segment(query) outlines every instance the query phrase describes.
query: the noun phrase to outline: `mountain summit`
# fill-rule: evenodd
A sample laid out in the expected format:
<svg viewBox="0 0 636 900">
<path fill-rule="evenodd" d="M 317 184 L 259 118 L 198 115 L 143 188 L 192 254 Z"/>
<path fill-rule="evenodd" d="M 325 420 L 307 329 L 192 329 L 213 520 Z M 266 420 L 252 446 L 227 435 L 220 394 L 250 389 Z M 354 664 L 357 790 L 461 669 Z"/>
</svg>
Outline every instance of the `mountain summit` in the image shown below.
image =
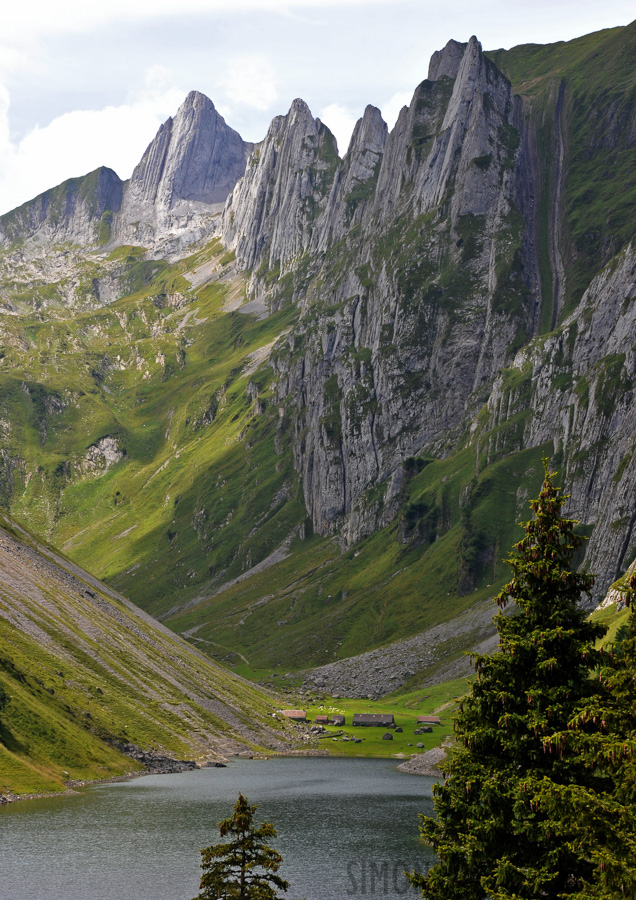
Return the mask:
<svg viewBox="0 0 636 900">
<path fill-rule="evenodd" d="M 174 117 L 162 125 L 124 188 L 121 212 L 114 227 L 114 233 L 119 240 L 150 240 L 180 218 L 185 217 L 190 223 L 202 206 L 220 210 L 228 195 L 245 170 L 246 159 L 253 146 L 243 141 L 239 134 L 228 126 L 209 98 L 192 90 Z"/>
</svg>

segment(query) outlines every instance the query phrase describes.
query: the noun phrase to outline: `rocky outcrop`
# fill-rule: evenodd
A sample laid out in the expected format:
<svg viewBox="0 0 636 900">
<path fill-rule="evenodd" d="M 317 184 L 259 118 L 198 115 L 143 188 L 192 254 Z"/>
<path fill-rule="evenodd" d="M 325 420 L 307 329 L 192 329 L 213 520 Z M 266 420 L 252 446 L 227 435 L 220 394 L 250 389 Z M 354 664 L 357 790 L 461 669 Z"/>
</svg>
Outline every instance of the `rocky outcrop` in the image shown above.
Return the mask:
<svg viewBox="0 0 636 900">
<path fill-rule="evenodd" d="M 604 598 L 597 608 L 600 609 L 605 609 L 615 604 L 618 611 L 626 606 L 627 590 L 630 586 L 630 581 L 633 585 L 632 579 L 636 579 L 636 559 L 628 568 L 624 575 L 621 578 L 611 585 Z"/>
<path fill-rule="evenodd" d="M 171 758 L 152 750 L 145 750 L 131 743 L 114 740 L 110 742 L 114 747 L 126 756 L 144 766 L 147 772 L 154 774 L 175 774 L 200 768 L 194 760 L 183 760 Z"/>
<path fill-rule="evenodd" d="M 298 259 L 308 247 L 318 219 L 326 204 L 339 160 L 335 138 L 319 119 L 314 119 L 304 100 L 295 99 L 287 115 L 274 118 L 263 142 L 256 147 L 249 161 L 245 174 L 229 197 L 223 214 L 222 231 L 224 241 L 228 247 L 235 250 L 238 264 L 249 269 L 258 263 L 268 270 L 275 269 L 280 272 Z"/>
<path fill-rule="evenodd" d="M 422 775 L 430 777 L 443 777 L 443 773 L 441 767 L 447 757 L 447 751 L 442 747 L 437 747 L 430 750 L 412 757 L 408 760 L 396 766 L 397 770 L 409 774 L 413 774 Z"/>
<path fill-rule="evenodd" d="M 0 245 L 8 246 L 17 241 L 35 237 L 40 243 L 45 244 L 69 241 L 81 244 L 106 243 L 110 240 L 113 217 L 120 211 L 123 184 L 115 172 L 104 166 L 81 178 L 70 179 L 14 210 L 0 217 Z"/>
<path fill-rule="evenodd" d="M 82 474 L 89 475 L 101 475 L 118 462 L 125 456 L 118 440 L 111 436 L 104 436 L 87 449 L 79 465 Z"/>
</svg>

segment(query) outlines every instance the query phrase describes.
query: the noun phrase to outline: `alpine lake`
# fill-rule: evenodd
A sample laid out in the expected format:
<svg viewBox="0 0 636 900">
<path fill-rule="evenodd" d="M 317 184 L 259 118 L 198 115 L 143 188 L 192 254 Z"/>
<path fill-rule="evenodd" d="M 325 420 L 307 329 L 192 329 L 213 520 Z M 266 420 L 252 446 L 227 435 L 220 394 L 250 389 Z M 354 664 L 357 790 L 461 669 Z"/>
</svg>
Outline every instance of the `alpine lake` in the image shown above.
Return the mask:
<svg viewBox="0 0 636 900">
<path fill-rule="evenodd" d="M 199 849 L 219 841 L 218 822 L 230 816 L 240 791 L 258 806 L 255 822 L 273 822 L 278 836 L 268 842 L 284 856 L 279 874 L 289 882 L 288 900 L 332 900 L 349 897 L 419 897 L 419 892 L 408 884 L 404 871 L 423 871 L 435 861 L 431 850 L 420 841 L 417 815 L 432 814 L 432 778 L 400 773 L 395 768 L 396 760 L 304 757 L 263 759 L 231 759 L 226 768 L 207 768 L 174 775 L 152 775 L 123 782 L 90 786 L 75 795 L 10 804 L 0 807 L 0 876 L 2 900 L 189 900 L 197 895 L 201 873 Z"/>
</svg>

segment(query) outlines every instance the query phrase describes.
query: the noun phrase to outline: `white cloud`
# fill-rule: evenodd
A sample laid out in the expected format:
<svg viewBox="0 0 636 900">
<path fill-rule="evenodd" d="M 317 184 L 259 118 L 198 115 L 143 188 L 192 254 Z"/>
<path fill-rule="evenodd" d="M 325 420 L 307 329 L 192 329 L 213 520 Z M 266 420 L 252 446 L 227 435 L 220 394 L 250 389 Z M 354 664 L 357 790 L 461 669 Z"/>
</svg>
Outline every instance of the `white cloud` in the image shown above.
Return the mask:
<svg viewBox="0 0 636 900">
<path fill-rule="evenodd" d="M 225 89 L 229 99 L 236 104 L 263 111 L 272 107 L 278 96 L 278 78 L 274 67 L 269 59 L 262 55 L 242 55 L 233 58 L 229 61 L 226 74 L 222 80 L 222 84 Z"/>
<path fill-rule="evenodd" d="M 339 153 L 342 158 L 347 151 L 351 136 L 357 120 L 345 107 L 337 104 L 330 104 L 322 110 L 319 116 L 324 123 L 332 132 L 336 138 L 338 145 Z"/>
<path fill-rule="evenodd" d="M 49 35 L 53 33 L 75 33 L 111 22 L 121 23 L 134 20 L 191 14 L 232 13 L 245 11 L 287 14 L 292 11 L 318 9 L 327 7 L 399 5 L 409 0 L 182 0 L 176 5 L 173 0 L 112 0 L 101 2 L 88 3 L 84 0 L 56 0 L 55 4 L 47 0 L 23 0 L 18 3 L 5 4 L 3 11 L 3 31 L 7 34 L 13 33 Z"/>
<path fill-rule="evenodd" d="M 395 94 L 381 106 L 382 115 L 390 130 L 392 129 L 398 117 L 399 113 L 404 106 L 409 106 L 413 96 L 413 91 L 403 91 Z"/>
<path fill-rule="evenodd" d="M 170 72 L 162 66 L 154 66 L 147 70 L 144 88 L 127 104 L 95 110 L 79 110 L 63 114 L 43 127 L 37 126 L 18 142 L 11 142 L 8 123 L 9 93 L 0 84 L 0 213 L 8 211 L 67 178 L 82 175 L 102 165 L 111 167 L 123 178 L 128 177 L 162 122 L 178 108 L 187 93 L 170 85 Z"/>
</svg>

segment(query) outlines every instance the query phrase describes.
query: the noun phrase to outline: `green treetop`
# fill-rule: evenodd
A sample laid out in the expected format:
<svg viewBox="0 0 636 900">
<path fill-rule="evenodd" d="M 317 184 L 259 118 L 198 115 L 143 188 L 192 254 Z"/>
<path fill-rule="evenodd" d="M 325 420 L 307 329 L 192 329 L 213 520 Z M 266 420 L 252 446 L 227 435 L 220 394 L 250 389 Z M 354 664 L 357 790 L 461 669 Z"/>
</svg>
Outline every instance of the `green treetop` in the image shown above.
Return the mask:
<svg viewBox="0 0 636 900">
<path fill-rule="evenodd" d="M 274 900 L 279 896 L 277 889 L 284 891 L 288 890 L 288 883 L 276 874 L 282 862 L 282 856 L 266 844 L 266 840 L 277 835 L 273 824 L 263 823 L 257 827 L 253 821 L 256 805 L 249 805 L 247 798 L 240 794 L 232 816 L 218 824 L 221 837 L 231 836 L 229 841 L 211 845 L 201 851 L 202 858 L 201 867 L 203 871 L 199 894 L 195 900 Z"/>
<path fill-rule="evenodd" d="M 607 696 L 607 685 L 591 676 L 603 659 L 593 645 L 606 629 L 587 620 L 578 603 L 594 584 L 592 575 L 572 573 L 569 563 L 583 539 L 575 533 L 575 521 L 562 517 L 563 496 L 546 467 L 544 483 L 538 499 L 530 503 L 535 517 L 523 525 L 526 534 L 514 548 L 508 560 L 513 576 L 495 600 L 501 608 L 514 601 L 518 610 L 510 616 L 500 612 L 495 618 L 500 644 L 498 652 L 474 658 L 477 678 L 461 705 L 454 726 L 457 742 L 446 783 L 434 789 L 437 818 L 422 817 L 421 833 L 439 855 L 439 863 L 426 875 L 413 873 L 412 880 L 430 900 L 527 900 L 560 898 L 574 894 L 595 878 L 595 862 L 576 843 L 564 822 L 558 829 L 539 799 L 546 785 L 566 786 L 576 784 L 601 795 L 611 790 L 611 780 L 564 738 L 580 710 Z M 587 734 L 599 731 L 600 724 L 590 719 L 583 727 Z"/>
</svg>

